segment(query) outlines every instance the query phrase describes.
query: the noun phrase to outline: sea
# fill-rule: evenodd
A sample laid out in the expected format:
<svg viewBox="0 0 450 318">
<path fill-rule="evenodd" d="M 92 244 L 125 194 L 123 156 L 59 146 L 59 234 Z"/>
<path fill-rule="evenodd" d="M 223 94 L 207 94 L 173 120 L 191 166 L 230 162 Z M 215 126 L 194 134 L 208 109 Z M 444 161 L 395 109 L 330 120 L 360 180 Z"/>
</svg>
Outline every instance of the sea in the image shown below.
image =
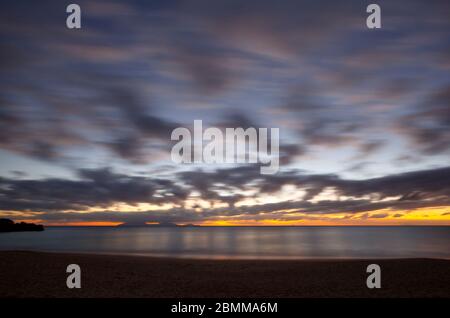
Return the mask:
<svg viewBox="0 0 450 318">
<path fill-rule="evenodd" d="M 436 226 L 342 227 L 312 227 L 307 227 L 48 227 L 42 232 L 26 232 L 0 233 L 0 250 L 13 250 L 65 252 L 165 257 L 215 259 L 338 259 L 427 258 L 450 259 L 450 226 Z"/>
</svg>

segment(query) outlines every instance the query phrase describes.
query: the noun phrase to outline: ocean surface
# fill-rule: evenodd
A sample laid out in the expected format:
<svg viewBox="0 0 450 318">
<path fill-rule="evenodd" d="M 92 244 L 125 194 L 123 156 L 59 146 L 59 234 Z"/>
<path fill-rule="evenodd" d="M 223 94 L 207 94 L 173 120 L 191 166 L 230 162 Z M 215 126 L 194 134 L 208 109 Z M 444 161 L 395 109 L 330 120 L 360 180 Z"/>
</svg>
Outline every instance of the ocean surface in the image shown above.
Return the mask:
<svg viewBox="0 0 450 318">
<path fill-rule="evenodd" d="M 230 258 L 253 259 L 271 259 L 352 258 L 441 258 L 450 259 L 450 227 L 184 227 L 164 227 L 47 227 L 44 232 L 28 232 L 0 233 L 0 250 L 20 250 L 139 255 L 154 256 L 226 259 Z"/>
</svg>

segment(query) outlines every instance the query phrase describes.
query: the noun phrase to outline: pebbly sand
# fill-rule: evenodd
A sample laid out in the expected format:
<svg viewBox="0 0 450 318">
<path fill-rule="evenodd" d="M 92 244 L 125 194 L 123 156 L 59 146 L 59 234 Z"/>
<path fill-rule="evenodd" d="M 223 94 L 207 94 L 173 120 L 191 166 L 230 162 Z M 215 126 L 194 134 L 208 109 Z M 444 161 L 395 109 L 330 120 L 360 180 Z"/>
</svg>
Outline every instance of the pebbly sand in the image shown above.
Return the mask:
<svg viewBox="0 0 450 318">
<path fill-rule="evenodd" d="M 414 259 L 392 260 L 205 260 L 159 258 L 135 256 L 122 256 L 8 251 L 0 253 L 0 297 L 135 297 L 172 298 L 217 297 L 221 298 L 248 297 L 280 298 L 285 297 L 302 298 L 321 297 L 450 297 L 450 260 Z M 366 266 L 372 263 L 380 264 L 382 271 L 382 288 L 376 290 L 366 288 Z M 82 289 L 67 289 L 66 284 L 66 266 L 73 263 L 81 266 Z"/>
</svg>

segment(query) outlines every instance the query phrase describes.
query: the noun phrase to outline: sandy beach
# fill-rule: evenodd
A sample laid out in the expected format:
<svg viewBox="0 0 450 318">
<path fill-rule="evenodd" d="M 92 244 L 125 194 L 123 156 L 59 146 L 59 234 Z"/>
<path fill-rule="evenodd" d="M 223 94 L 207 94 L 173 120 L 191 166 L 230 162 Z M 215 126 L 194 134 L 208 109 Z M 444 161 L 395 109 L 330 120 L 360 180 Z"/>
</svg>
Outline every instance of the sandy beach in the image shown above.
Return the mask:
<svg viewBox="0 0 450 318">
<path fill-rule="evenodd" d="M 0 253 L 0 297 L 154 297 L 158 298 L 225 297 L 309 297 L 450 297 L 450 261 L 425 259 L 385 260 L 204 260 L 159 258 L 135 256 L 121 256 L 7 251 Z M 372 263 L 378 263 L 382 269 L 382 288 L 375 290 L 366 288 L 366 266 Z M 82 272 L 82 289 L 67 289 L 66 284 L 66 266 L 73 263 L 80 265 Z"/>
</svg>

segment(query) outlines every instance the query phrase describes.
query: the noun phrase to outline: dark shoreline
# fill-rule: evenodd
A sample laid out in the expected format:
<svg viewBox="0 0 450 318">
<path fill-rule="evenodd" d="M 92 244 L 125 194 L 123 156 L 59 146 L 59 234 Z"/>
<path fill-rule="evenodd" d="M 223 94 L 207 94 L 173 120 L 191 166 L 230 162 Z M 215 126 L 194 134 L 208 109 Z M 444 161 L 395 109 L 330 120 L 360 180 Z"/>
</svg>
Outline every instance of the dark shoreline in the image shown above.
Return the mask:
<svg viewBox="0 0 450 318">
<path fill-rule="evenodd" d="M 42 224 L 38 224 L 22 222 L 16 223 L 13 221 L 9 219 L 4 218 L 0 218 L 0 233 L 21 232 L 39 232 L 44 231 L 44 227 Z"/>
<path fill-rule="evenodd" d="M 364 297 L 450 297 L 450 260 L 426 259 L 335 260 L 216 260 L 85 254 L 75 253 L 55 253 L 12 251 L 2 251 L 0 255 L 0 297 L 114 297 L 197 298 L 214 297 L 222 298 L 249 297 L 278 298 L 289 297 L 293 298 Z M 366 266 L 372 263 L 380 264 L 382 271 L 382 289 L 375 289 L 366 288 Z M 82 289 L 68 289 L 66 285 L 66 267 L 70 264 L 79 264 L 82 272 Z"/>
</svg>

